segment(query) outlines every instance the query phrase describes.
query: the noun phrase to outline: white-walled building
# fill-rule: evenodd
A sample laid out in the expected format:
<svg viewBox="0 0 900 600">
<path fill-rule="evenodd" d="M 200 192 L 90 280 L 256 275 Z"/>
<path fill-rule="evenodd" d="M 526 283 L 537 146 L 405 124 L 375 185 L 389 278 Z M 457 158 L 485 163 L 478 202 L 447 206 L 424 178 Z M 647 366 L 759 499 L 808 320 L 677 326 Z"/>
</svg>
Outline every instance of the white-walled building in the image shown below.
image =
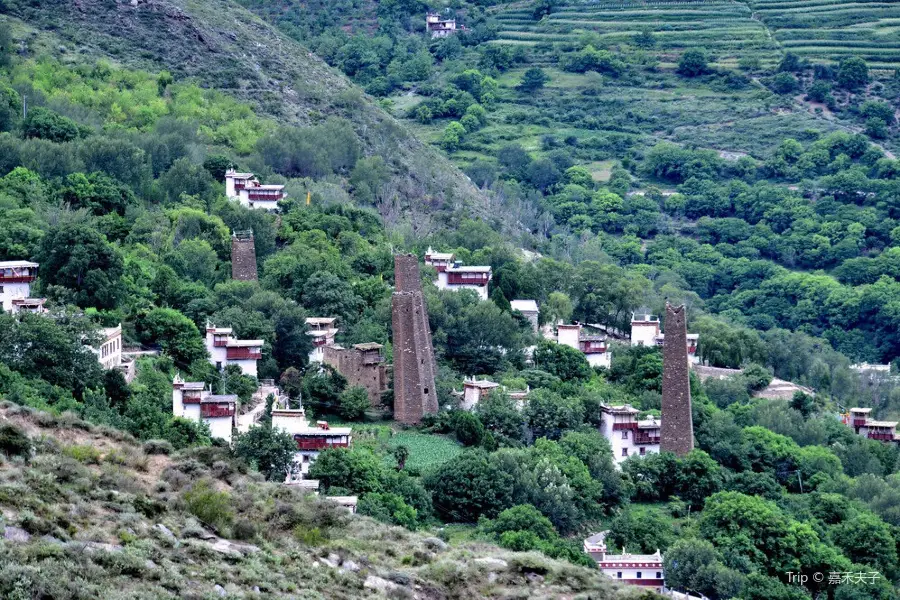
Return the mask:
<svg viewBox="0 0 900 600">
<path fill-rule="evenodd" d="M 606 335 L 594 335 L 584 334 L 582 324 L 559 324 L 557 328 L 557 342 L 562 345 L 568 346 L 582 352 L 589 364 L 593 367 L 604 367 L 609 368 L 611 364 L 611 354 Z"/>
<path fill-rule="evenodd" d="M 38 263 L 20 260 L 18 261 L 0 261 L 0 303 L 3 311 L 13 313 L 26 312 L 41 313 L 45 311 L 44 306 L 45 298 L 32 298 L 30 287 L 37 275 Z"/>
<path fill-rule="evenodd" d="M 492 270 L 490 266 L 462 266 L 457 263 L 439 272 L 436 284 L 439 289 L 447 290 L 471 289 L 476 291 L 482 300 L 488 300 L 488 285 L 492 277 Z"/>
<path fill-rule="evenodd" d="M 222 370 L 228 365 L 238 365 L 244 375 L 257 377 L 257 361 L 262 358 L 261 352 L 264 340 L 240 340 L 233 337 L 233 328 L 219 328 L 207 322 L 205 344 L 210 357 L 210 361 L 218 370 Z"/>
<path fill-rule="evenodd" d="M 447 19 L 443 19 L 439 13 L 428 12 L 426 15 L 426 28 L 432 38 L 442 38 L 451 35 L 457 31 L 457 24 L 455 18 Z"/>
<path fill-rule="evenodd" d="M 98 346 L 90 348 L 97 355 L 98 361 L 105 370 L 117 369 L 122 372 L 127 382 L 132 382 L 136 375 L 136 365 L 134 357 L 123 355 L 123 345 L 122 328 L 121 323 L 115 327 L 103 328 L 98 331 L 100 339 Z"/>
<path fill-rule="evenodd" d="M 664 577 L 663 558 L 659 550 L 649 555 L 642 555 L 625 553 L 619 554 L 609 554 L 605 540 L 608 530 L 584 539 L 583 550 L 596 561 L 598 567 L 605 575 L 622 583 L 636 585 L 659 592 L 663 589 L 665 581 Z"/>
<path fill-rule="evenodd" d="M 631 324 L 631 346 L 662 346 L 664 342 L 664 335 L 661 331 L 659 318 L 652 315 L 642 314 L 644 315 L 633 314 Z M 692 364 L 699 364 L 700 359 L 697 353 L 699 334 L 693 334 L 687 333 L 687 349 L 689 362 Z"/>
<path fill-rule="evenodd" d="M 235 416 L 238 399 L 237 395 L 216 395 L 206 390 L 204 382 L 185 382 L 180 376 L 176 375 L 173 384 L 172 410 L 174 416 L 183 417 L 198 422 L 204 422 L 208 424 L 213 438 L 221 438 L 230 444 L 232 439 L 232 432 L 235 425 Z"/>
<path fill-rule="evenodd" d="M 462 400 L 460 408 L 467 410 L 473 410 L 480 401 L 486 398 L 492 391 L 501 387 L 499 383 L 487 380 L 477 380 L 475 378 L 465 380 L 463 384 L 463 389 Z"/>
<path fill-rule="evenodd" d="M 889 443 L 900 443 L 900 435 L 897 434 L 896 429 L 898 422 L 890 421 L 877 421 L 870 418 L 872 408 L 864 408 L 857 407 L 849 409 L 848 413 L 842 415 L 842 422 L 846 425 L 854 429 L 857 434 L 867 438 L 881 441 Z"/>
<path fill-rule="evenodd" d="M 272 428 L 281 430 L 291 435 L 297 443 L 297 448 L 290 472 L 286 474 L 285 484 L 295 484 L 305 480 L 310 466 L 316 459 L 320 452 L 328 448 L 339 447 L 349 447 L 352 440 L 352 427 L 330 427 L 326 421 L 317 421 L 314 426 L 308 422 L 303 408 L 295 409 L 288 408 L 287 398 L 280 398 L 272 410 Z"/>
<path fill-rule="evenodd" d="M 454 260 L 454 253 L 443 253 L 435 252 L 430 246 L 426 251 L 423 264 L 434 267 L 439 272 L 443 272 L 449 267 L 453 266 Z"/>
<path fill-rule="evenodd" d="M 641 412 L 627 404 L 622 406 L 602 406 L 603 415 L 600 430 L 611 446 L 615 462 L 617 466 L 632 456 L 643 456 L 660 452 L 661 420 L 654 418 L 638 421 L 636 416 Z"/>
<path fill-rule="evenodd" d="M 335 335 L 340 331 L 335 327 L 336 317 L 310 317 L 305 319 L 308 328 L 307 334 L 313 338 L 313 348 L 309 354 L 309 363 L 323 363 L 325 356 L 325 347 L 335 345 Z"/>
<path fill-rule="evenodd" d="M 284 185 L 268 184 L 260 184 L 259 180 L 254 177 L 253 173 L 240 173 L 228 168 L 225 175 L 226 196 L 230 199 L 238 200 L 240 204 L 248 208 L 254 209 L 277 210 L 279 201 L 286 197 L 284 191 Z"/>
<path fill-rule="evenodd" d="M 525 299 L 515 299 L 510 302 L 511 310 L 520 312 L 531 324 L 534 331 L 538 333 L 539 323 L 539 308 L 537 303 L 535 300 Z"/>
</svg>

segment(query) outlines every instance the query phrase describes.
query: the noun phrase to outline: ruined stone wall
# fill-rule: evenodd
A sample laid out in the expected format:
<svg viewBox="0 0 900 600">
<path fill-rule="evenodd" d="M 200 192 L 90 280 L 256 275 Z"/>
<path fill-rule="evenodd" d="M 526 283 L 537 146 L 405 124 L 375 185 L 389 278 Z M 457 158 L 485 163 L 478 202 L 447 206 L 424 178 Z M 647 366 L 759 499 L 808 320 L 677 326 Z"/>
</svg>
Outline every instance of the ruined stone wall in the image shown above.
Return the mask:
<svg viewBox="0 0 900 600">
<path fill-rule="evenodd" d="M 381 394 L 387 390 L 387 372 L 385 363 L 363 364 L 363 352 L 353 348 L 344 348 L 336 346 L 324 346 L 324 362 L 333 367 L 346 378 L 350 387 L 358 386 L 366 389 L 370 403 L 373 407 L 381 405 L 382 401 Z"/>
<path fill-rule="evenodd" d="M 248 237 L 240 237 L 232 235 L 231 261 L 232 265 L 232 279 L 240 281 L 255 281 L 258 279 L 254 240 L 252 234 Z"/>
<path fill-rule="evenodd" d="M 663 375 L 661 443 L 660 451 L 665 452 L 672 452 L 680 456 L 687 454 L 693 449 L 694 445 L 687 345 L 686 311 L 684 306 L 676 307 L 666 303 L 665 332 L 663 351 Z"/>
<path fill-rule="evenodd" d="M 397 255 L 395 259 L 395 274 L 396 290 L 392 297 L 392 320 L 394 365 L 393 369 L 394 385 L 394 419 L 400 422 L 410 424 L 420 423 L 423 415 L 437 412 L 438 405 L 435 387 L 435 375 L 436 367 L 428 318 L 421 283 L 417 258 L 412 255 Z"/>
</svg>

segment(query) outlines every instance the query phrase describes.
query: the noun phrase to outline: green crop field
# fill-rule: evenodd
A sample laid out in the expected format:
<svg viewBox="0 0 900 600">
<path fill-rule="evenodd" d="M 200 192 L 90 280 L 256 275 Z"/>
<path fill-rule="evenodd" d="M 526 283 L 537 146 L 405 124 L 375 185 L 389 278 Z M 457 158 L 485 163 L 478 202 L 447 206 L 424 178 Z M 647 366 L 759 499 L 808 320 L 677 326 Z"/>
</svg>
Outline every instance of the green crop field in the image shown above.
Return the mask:
<svg viewBox="0 0 900 600">
<path fill-rule="evenodd" d="M 895 68 L 900 66 L 900 38 L 897 33 L 900 22 L 900 2 L 851 2 L 844 0 L 751 0 L 749 3 L 755 17 L 765 24 L 772 32 L 779 45 L 785 50 L 821 62 L 835 62 L 850 54 L 862 57 L 874 68 Z"/>
<path fill-rule="evenodd" d="M 401 445 L 407 446 L 410 452 L 406 465 L 411 468 L 418 469 L 424 471 L 440 465 L 461 453 L 462 447 L 455 441 L 447 437 L 436 435 L 430 435 L 410 431 L 408 432 L 400 432 L 393 436 L 387 444 L 391 449 Z"/>
<path fill-rule="evenodd" d="M 554 10 L 552 14 L 540 21 L 532 20 L 529 8 L 503 11 L 496 16 L 501 25 L 499 42 L 533 44 L 551 42 L 574 42 L 586 33 L 595 35 L 605 44 L 627 43 L 635 34 L 645 31 L 653 32 L 657 39 L 655 50 L 662 59 L 689 48 L 702 47 L 710 51 L 723 66 L 735 62 L 742 57 L 752 54 L 764 63 L 775 62 L 780 56 L 780 50 L 763 24 L 753 17 L 749 6 L 741 2 L 713 0 L 626 2 L 620 0 L 585 3 L 567 3 Z"/>
</svg>

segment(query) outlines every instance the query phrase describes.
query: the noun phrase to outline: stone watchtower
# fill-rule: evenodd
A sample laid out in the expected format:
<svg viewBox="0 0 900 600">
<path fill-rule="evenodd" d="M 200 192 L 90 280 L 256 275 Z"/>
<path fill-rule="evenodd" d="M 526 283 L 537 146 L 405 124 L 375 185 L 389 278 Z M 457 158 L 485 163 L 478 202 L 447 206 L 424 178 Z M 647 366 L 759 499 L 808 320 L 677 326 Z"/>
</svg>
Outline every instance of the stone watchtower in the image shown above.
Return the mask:
<svg viewBox="0 0 900 600">
<path fill-rule="evenodd" d="M 418 261 L 416 255 L 395 255 L 395 291 L 392 296 L 392 320 L 394 367 L 393 371 L 394 387 L 394 419 L 405 424 L 415 424 L 420 422 L 424 414 L 438 412 L 438 405 L 435 387 L 435 375 L 436 367 L 430 329 L 424 297 L 422 292 Z"/>
<path fill-rule="evenodd" d="M 232 239 L 231 257 L 232 269 L 232 279 L 242 281 L 255 281 L 258 279 L 254 240 L 252 230 L 241 231 L 233 232 Z"/>
<path fill-rule="evenodd" d="M 694 444 L 688 358 L 687 349 L 686 313 L 684 305 L 676 307 L 666 303 L 665 331 L 663 349 L 663 382 L 661 423 L 661 452 L 672 452 L 681 457 L 693 450 Z"/>
</svg>

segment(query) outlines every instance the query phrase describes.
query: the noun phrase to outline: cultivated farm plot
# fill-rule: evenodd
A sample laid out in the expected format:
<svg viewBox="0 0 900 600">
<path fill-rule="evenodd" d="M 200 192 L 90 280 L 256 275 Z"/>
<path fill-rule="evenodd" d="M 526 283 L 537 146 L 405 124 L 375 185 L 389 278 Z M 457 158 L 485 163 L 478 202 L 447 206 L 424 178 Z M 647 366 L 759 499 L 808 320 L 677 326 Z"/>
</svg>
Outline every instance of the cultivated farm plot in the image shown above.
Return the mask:
<svg viewBox="0 0 900 600">
<path fill-rule="evenodd" d="M 749 0 L 753 15 L 767 25 L 784 50 L 821 62 L 836 62 L 847 56 L 854 55 L 864 58 L 871 67 L 891 69 L 900 67 L 900 3 L 892 1 L 812 0 Z"/>
<path fill-rule="evenodd" d="M 656 39 L 655 51 L 663 58 L 677 55 L 689 48 L 704 48 L 721 64 L 732 64 L 742 57 L 752 55 L 764 63 L 771 63 L 780 59 L 780 50 L 763 24 L 753 18 L 750 7 L 745 3 L 734 0 L 653 0 L 639 1 L 602 0 L 595 2 L 567 2 L 555 9 L 552 14 L 540 21 L 533 20 L 529 8 L 503 11 L 496 16 L 501 26 L 499 43 L 535 44 L 551 42 L 574 42 L 586 34 L 596 35 L 598 40 L 605 45 L 630 42 L 634 35 L 643 31 L 651 31 Z"/>
<path fill-rule="evenodd" d="M 436 467 L 453 458 L 462 452 L 462 447 L 455 441 L 445 436 L 433 435 L 407 431 L 394 434 L 387 443 L 390 448 L 394 448 L 400 445 L 406 445 L 409 450 L 409 457 L 406 463 L 408 467 L 424 471 Z"/>
</svg>

